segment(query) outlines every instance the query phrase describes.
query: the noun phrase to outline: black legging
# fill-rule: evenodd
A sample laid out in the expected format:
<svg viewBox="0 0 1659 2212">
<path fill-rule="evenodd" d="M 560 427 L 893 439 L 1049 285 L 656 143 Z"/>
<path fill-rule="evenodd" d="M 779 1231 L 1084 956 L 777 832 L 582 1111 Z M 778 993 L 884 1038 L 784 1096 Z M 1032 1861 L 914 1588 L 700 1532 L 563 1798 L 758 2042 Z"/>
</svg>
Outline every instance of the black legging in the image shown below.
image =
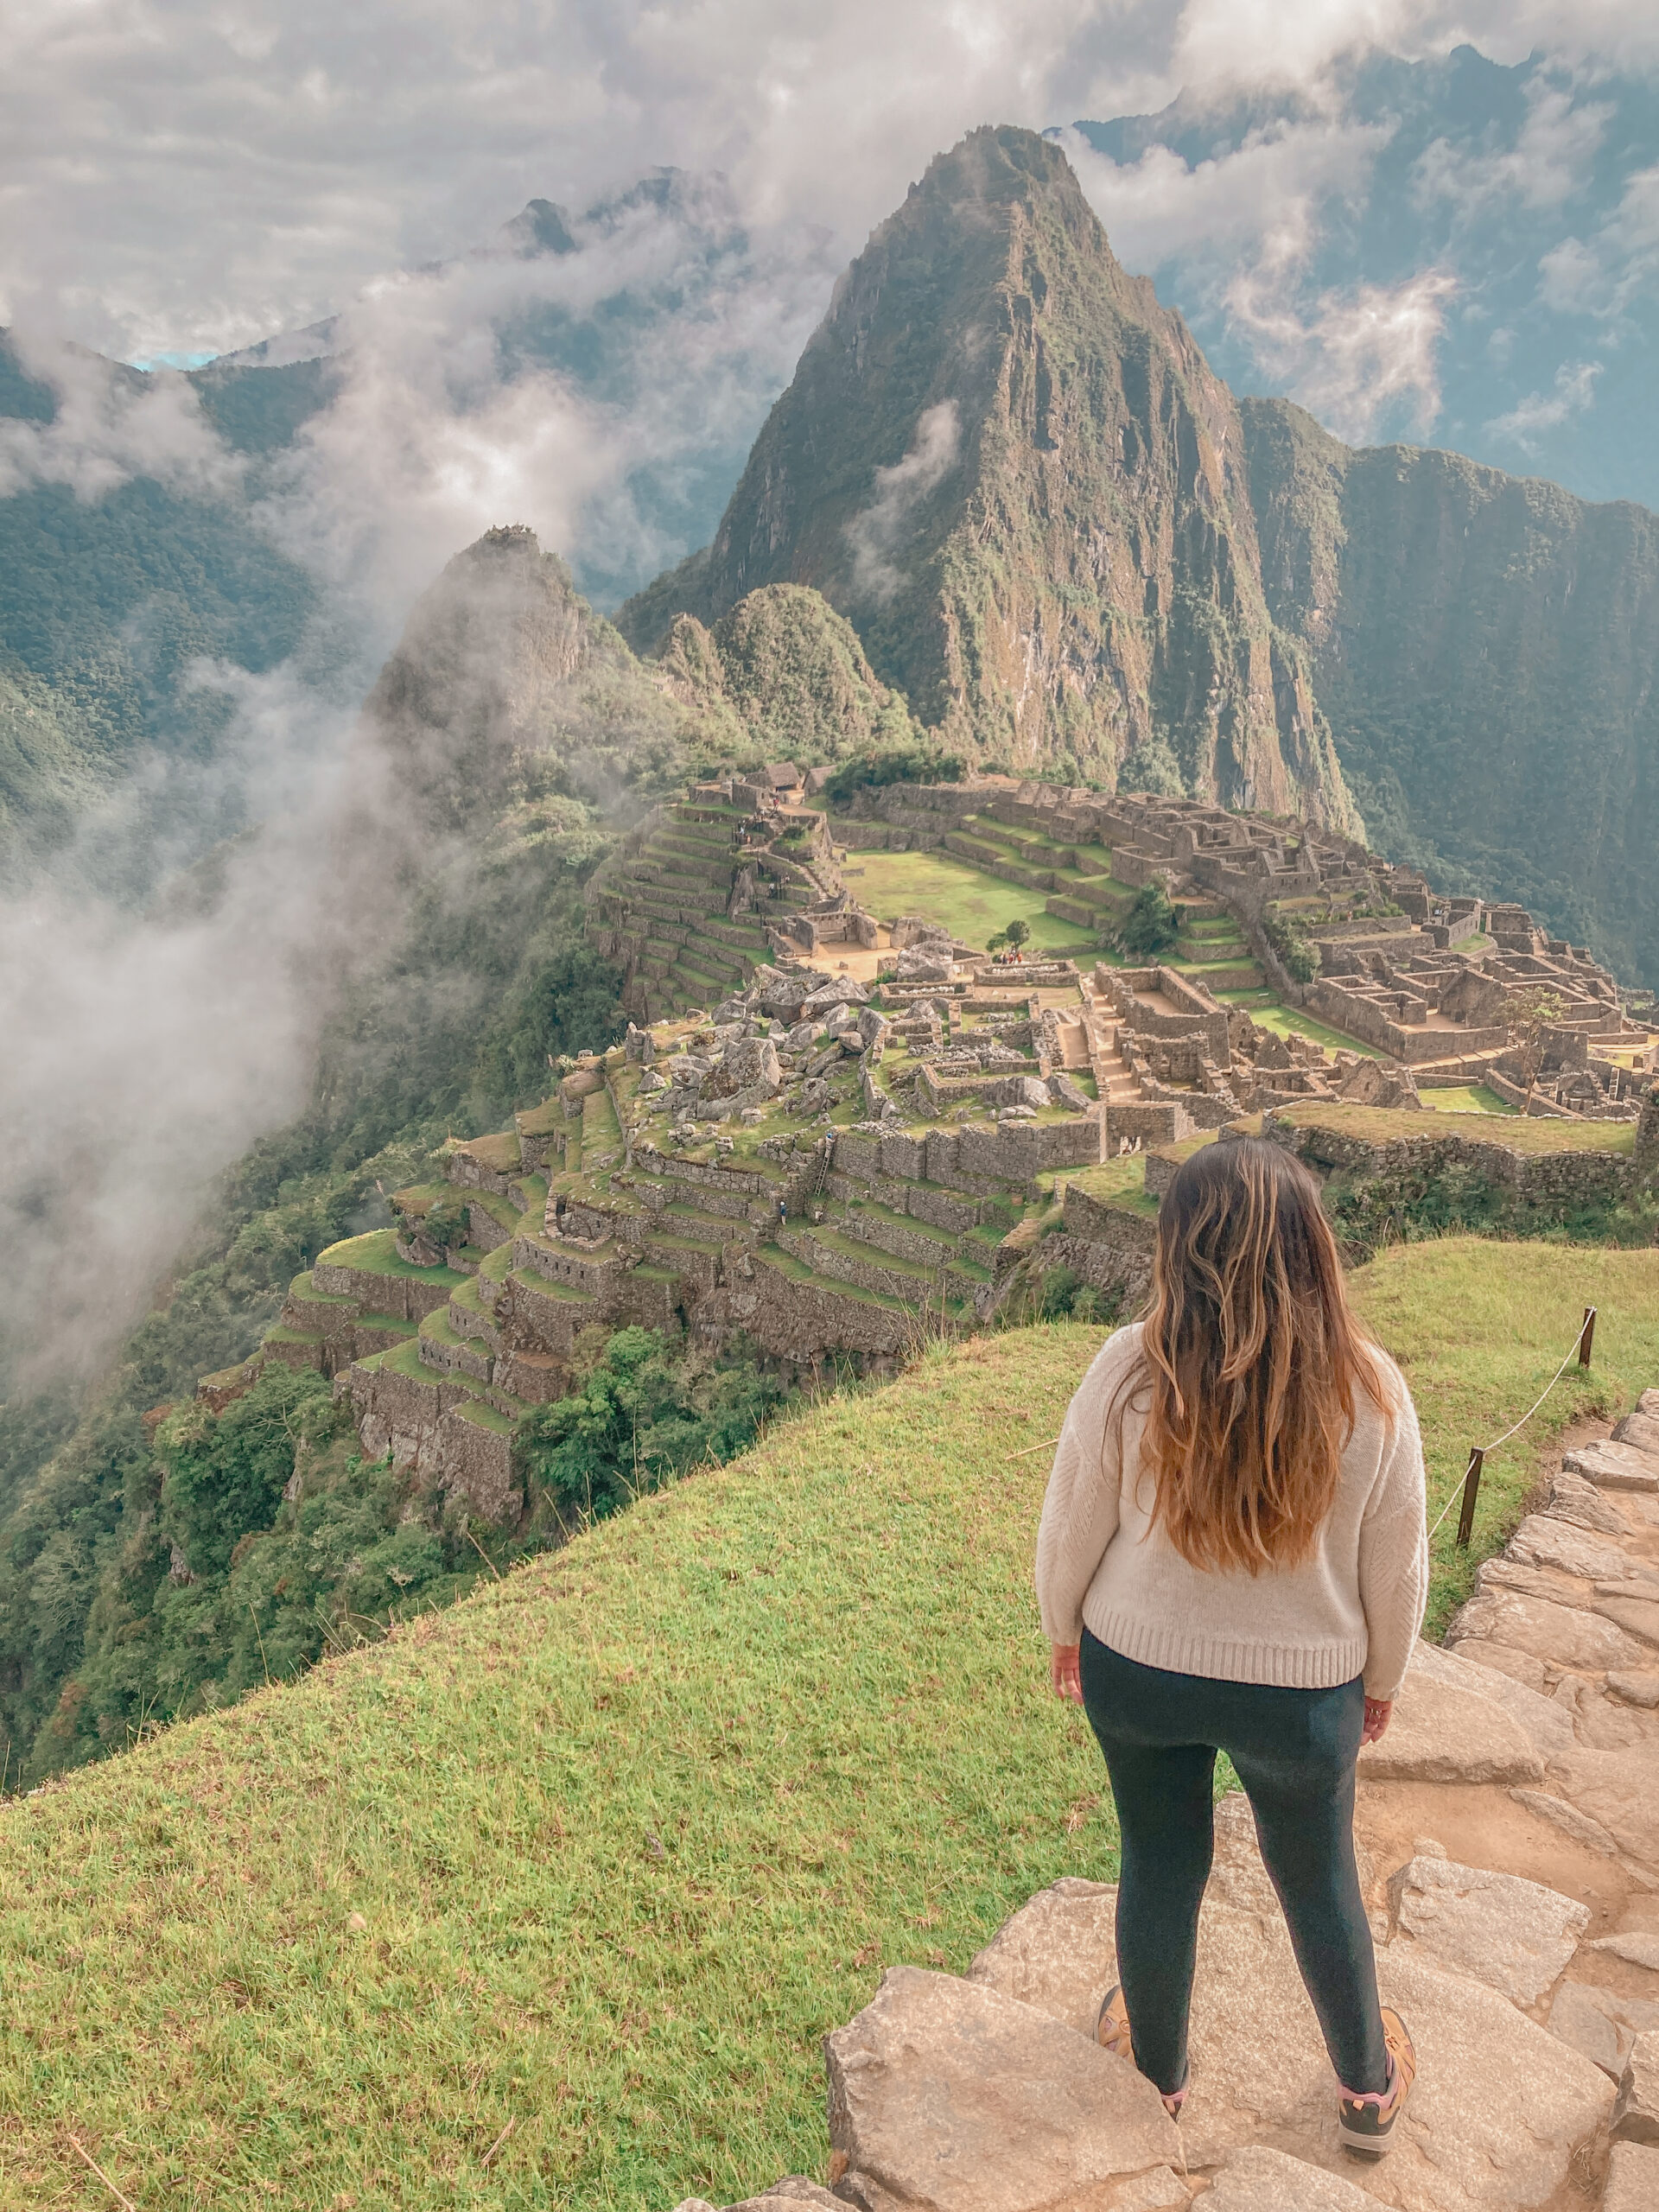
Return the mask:
<svg viewBox="0 0 1659 2212">
<path fill-rule="evenodd" d="M 1084 1630 L 1081 1640 L 1081 1678 L 1086 1713 L 1106 1758 L 1122 1839 L 1116 1925 L 1118 1968 L 1138 2067 L 1166 2094 L 1184 2087 L 1187 2072 L 1187 2026 L 1200 1904 L 1213 1857 L 1213 1770 L 1217 1748 L 1226 1751 L 1252 1805 L 1263 1859 L 1285 1911 L 1295 1954 L 1340 2085 L 1357 2093 L 1383 2091 L 1388 2079 L 1372 1941 L 1360 1893 L 1352 1840 L 1355 1772 L 1364 1708 L 1361 1680 L 1331 1689 L 1306 1690 L 1213 1680 L 1145 1667 L 1116 1653 Z"/>
</svg>

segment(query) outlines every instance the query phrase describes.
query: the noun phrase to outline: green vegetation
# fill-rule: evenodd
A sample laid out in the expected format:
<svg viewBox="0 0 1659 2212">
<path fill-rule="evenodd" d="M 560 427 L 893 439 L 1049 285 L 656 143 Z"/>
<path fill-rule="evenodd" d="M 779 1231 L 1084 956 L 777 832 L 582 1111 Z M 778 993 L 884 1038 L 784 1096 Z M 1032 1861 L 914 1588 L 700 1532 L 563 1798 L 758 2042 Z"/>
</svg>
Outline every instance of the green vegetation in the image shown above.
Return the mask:
<svg viewBox="0 0 1659 2212">
<path fill-rule="evenodd" d="M 1297 925 L 1300 917 L 1287 913 L 1268 913 L 1263 923 L 1264 933 L 1293 982 L 1304 984 L 1313 982 L 1319 971 L 1319 955 Z"/>
<path fill-rule="evenodd" d="M 851 856 L 843 872 L 863 907 L 883 917 L 918 912 L 943 923 L 963 943 L 980 944 L 1018 918 L 1028 923 L 1033 945 L 1068 952 L 1093 946 L 1093 932 L 1046 912 L 1046 892 L 1030 890 L 988 875 L 963 861 L 938 851 L 896 853 L 868 852 Z"/>
<path fill-rule="evenodd" d="M 1630 1122 L 1593 1122 L 1514 1117 L 1500 1131 L 1448 1132 L 1418 1110 L 1368 1107 L 1339 1101 L 1294 1101 L 1278 1110 L 1278 1118 L 1301 1127 L 1325 1127 L 1374 1144 L 1440 1141 L 1451 1134 L 1490 1141 L 1527 1156 L 1538 1157 L 1560 1153 L 1596 1152 L 1625 1155 L 1634 1150 L 1636 1125 Z"/>
<path fill-rule="evenodd" d="M 1425 1089 L 1421 1093 L 1423 1105 L 1427 1109 L 1448 1113 L 1472 1113 L 1513 1116 L 1519 1115 L 1519 1109 L 1483 1084 L 1435 1089 Z"/>
<path fill-rule="evenodd" d="M 893 1387 L 779 1422 L 743 1460 L 671 1487 L 450 1609 L 10 1809 L 0 1891 L 0 1947 L 13 2028 L 3 2050 L 11 2193 L 28 2202 L 87 2202 L 63 2135 L 73 2126 L 126 2191 L 202 2207 L 264 2196 L 319 2208 L 561 2203 L 655 2211 L 692 2190 L 725 2202 L 782 2170 L 824 2171 L 821 2036 L 866 2003 L 887 1963 L 964 1966 L 1010 1910 L 1059 1874 L 1109 1877 L 1115 1851 L 1102 1770 L 1080 1716 L 1051 1700 L 1030 1585 L 1030 1548 L 1052 1434 L 1100 1332 L 1066 1324 L 982 1338 L 929 1357 Z M 1519 1511 L 1541 1447 L 1577 1409 L 1616 1410 L 1659 1371 L 1659 1255 L 1452 1240 L 1395 1249 L 1354 1278 L 1359 1306 L 1403 1365 L 1422 1416 L 1433 1510 L 1453 1491 L 1471 1442 L 1489 1440 L 1537 1394 L 1593 1300 L 1600 1311 L 1592 1374 L 1568 1378 L 1525 1434 L 1490 1462 L 1471 1554 L 1453 1558 L 1449 1521 L 1434 1540 L 1437 1625 Z"/>
<path fill-rule="evenodd" d="M 838 767 L 823 786 L 823 799 L 833 807 L 844 807 L 861 788 L 878 788 L 905 782 L 944 782 L 958 780 L 968 767 L 962 755 L 919 744 L 885 751 L 864 753 Z"/>
<path fill-rule="evenodd" d="M 515 1432 L 514 1462 L 534 1497 L 540 1492 L 568 1524 L 605 1517 L 693 1466 L 724 1464 L 750 1446 L 761 1428 L 789 1401 L 787 1388 L 740 1352 L 710 1364 L 674 1356 L 658 1332 L 632 1326 L 613 1334 L 581 1389 L 528 1414 Z"/>
<path fill-rule="evenodd" d="M 1343 1050 L 1369 1058 L 1382 1058 L 1378 1050 L 1294 1008 L 1287 1007 L 1273 993 L 1259 990 L 1240 992 L 1219 989 L 1215 994 L 1224 1004 L 1243 1006 L 1257 1025 L 1284 1037 L 1297 1033 L 1330 1050 Z"/>
<path fill-rule="evenodd" d="M 914 741 L 914 726 L 904 698 L 876 679 L 855 629 L 817 591 L 792 583 L 775 583 L 748 594 L 708 629 L 690 613 L 679 614 L 661 640 L 645 639 L 645 647 L 659 650 L 660 665 L 670 692 L 697 714 L 702 740 L 744 761 L 788 759 L 809 762 L 842 759 L 857 749 L 868 760 L 874 746 L 887 761 L 906 757 Z"/>
<path fill-rule="evenodd" d="M 1155 879 L 1138 891 L 1134 903 L 1122 925 L 1119 940 L 1125 953 L 1147 959 L 1173 946 L 1179 932 L 1177 918 L 1163 882 Z"/>
</svg>

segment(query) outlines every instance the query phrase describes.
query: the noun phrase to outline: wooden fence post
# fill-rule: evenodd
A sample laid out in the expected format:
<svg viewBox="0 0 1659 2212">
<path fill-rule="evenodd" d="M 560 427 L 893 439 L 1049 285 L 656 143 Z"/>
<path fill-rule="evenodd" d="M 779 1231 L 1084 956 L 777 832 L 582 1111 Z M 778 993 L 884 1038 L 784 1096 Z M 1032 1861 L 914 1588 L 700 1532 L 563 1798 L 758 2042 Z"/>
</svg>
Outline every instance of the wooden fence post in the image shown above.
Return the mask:
<svg viewBox="0 0 1659 2212">
<path fill-rule="evenodd" d="M 1587 1370 L 1591 1367 L 1592 1352 L 1597 1310 L 1592 1305 L 1585 1308 L 1579 1348 L 1579 1365 L 1581 1370 Z"/>
<path fill-rule="evenodd" d="M 1472 1447 L 1464 1482 L 1462 1503 L 1456 1539 L 1457 1548 L 1466 1548 L 1470 1542 L 1484 1460 L 1484 1451 L 1479 1447 Z"/>
</svg>

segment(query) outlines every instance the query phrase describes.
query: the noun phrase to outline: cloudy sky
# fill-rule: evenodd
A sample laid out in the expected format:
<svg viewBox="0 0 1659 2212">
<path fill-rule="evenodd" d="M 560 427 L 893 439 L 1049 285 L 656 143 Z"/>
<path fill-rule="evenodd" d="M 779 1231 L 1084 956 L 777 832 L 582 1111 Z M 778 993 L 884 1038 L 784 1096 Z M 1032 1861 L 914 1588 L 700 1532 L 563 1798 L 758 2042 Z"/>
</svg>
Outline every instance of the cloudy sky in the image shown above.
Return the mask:
<svg viewBox="0 0 1659 2212">
<path fill-rule="evenodd" d="M 5 0 L 0 127 L 0 319 L 50 321 L 84 343 L 138 361 L 224 351 L 336 308 L 391 270 L 455 254 L 538 194 L 576 204 L 658 162 L 726 171 L 747 219 L 758 225 L 819 225 L 855 246 L 936 150 L 983 119 L 1046 124 L 1158 107 L 1183 86 L 1294 79 L 1315 87 L 1334 55 L 1371 41 L 1411 54 L 1444 51 L 1461 37 L 1510 62 L 1536 46 L 1644 67 L 1659 44 L 1659 17 L 1646 0 L 370 0 L 347 10 L 314 0 Z"/>
</svg>

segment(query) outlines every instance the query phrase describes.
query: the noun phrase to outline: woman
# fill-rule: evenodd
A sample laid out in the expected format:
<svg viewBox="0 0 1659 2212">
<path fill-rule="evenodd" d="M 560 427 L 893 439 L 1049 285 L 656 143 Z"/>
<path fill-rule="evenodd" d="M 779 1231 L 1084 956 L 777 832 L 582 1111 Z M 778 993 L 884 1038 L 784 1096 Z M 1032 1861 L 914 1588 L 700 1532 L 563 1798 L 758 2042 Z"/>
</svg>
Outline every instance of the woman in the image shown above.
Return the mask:
<svg viewBox="0 0 1659 2212">
<path fill-rule="evenodd" d="M 1311 1175 L 1277 1144 L 1251 1140 L 1210 1143 L 1181 1166 L 1163 1200 L 1147 1318 L 1109 1338 L 1071 1402 L 1046 1492 L 1038 1543 L 1037 1587 L 1056 1694 L 1082 1702 L 1106 1758 L 1122 1839 L 1116 1923 L 1119 1982 L 1101 2007 L 1098 2039 L 1136 2063 L 1178 2115 L 1187 2083 L 1186 2033 L 1199 1907 L 1212 1858 L 1212 1773 L 1217 1749 L 1227 1751 L 1243 1788 L 1339 2084 L 1338 2130 L 1347 2147 L 1375 2158 L 1386 2152 L 1412 2086 L 1415 2054 L 1400 2016 L 1382 2007 L 1351 1841 L 1357 1753 L 1383 1732 L 1425 1611 L 1427 1579 L 1422 1455 L 1416 1415 L 1400 1372 L 1350 1315 L 1336 1249 Z"/>
</svg>

